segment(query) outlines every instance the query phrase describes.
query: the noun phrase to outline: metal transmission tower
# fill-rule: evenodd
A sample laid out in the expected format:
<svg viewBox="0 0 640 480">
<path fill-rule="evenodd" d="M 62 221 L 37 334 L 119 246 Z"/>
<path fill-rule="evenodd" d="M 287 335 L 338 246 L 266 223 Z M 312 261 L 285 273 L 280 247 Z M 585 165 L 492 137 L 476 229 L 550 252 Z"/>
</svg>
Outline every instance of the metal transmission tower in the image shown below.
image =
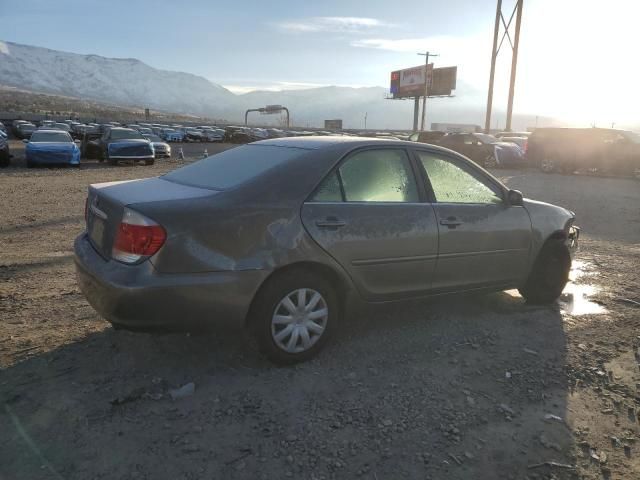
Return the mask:
<svg viewBox="0 0 640 480">
<path fill-rule="evenodd" d="M 491 119 L 495 71 L 496 59 L 506 37 L 512 50 L 512 56 L 509 92 L 505 131 L 511 131 L 512 114 L 518 52 L 521 21 L 523 4 L 523 0 L 517 0 L 508 22 L 506 22 L 502 10 L 502 0 L 497 0 L 497 5 L 494 32 L 489 84 L 485 125 L 485 132 L 489 134 Z M 515 25 L 514 38 L 511 38 L 510 29 L 514 16 L 516 17 Z M 504 28 L 503 36 L 498 44 L 498 39 L 501 23 Z"/>
</svg>

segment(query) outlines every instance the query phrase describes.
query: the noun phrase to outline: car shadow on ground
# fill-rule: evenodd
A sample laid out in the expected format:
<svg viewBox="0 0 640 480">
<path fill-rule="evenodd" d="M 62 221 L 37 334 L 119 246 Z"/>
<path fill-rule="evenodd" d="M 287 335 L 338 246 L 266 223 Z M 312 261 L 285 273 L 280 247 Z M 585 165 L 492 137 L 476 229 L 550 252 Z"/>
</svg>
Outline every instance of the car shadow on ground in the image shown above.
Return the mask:
<svg viewBox="0 0 640 480">
<path fill-rule="evenodd" d="M 248 336 L 231 331 L 159 334 L 115 331 L 110 327 L 55 350 L 31 357 L 2 371 L 0 425 L 0 474 L 5 478 L 247 478 L 426 478 L 523 478 L 535 474 L 572 478 L 570 469 L 536 465 L 551 461 L 566 464 L 573 440 L 564 421 L 568 387 L 564 372 L 566 349 L 562 317 L 557 307 L 529 307 L 517 296 L 501 293 L 481 296 L 457 297 L 367 308 L 353 317 L 317 359 L 294 367 L 278 368 L 261 358 Z M 194 393 L 173 400 L 174 389 L 194 382 Z"/>
</svg>

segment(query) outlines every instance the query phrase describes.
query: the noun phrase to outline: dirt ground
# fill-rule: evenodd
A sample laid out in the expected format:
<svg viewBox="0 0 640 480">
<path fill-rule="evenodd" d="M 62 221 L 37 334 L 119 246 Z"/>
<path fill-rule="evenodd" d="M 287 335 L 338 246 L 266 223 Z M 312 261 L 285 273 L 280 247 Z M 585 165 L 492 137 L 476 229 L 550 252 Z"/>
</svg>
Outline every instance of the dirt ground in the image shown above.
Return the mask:
<svg viewBox="0 0 640 480">
<path fill-rule="evenodd" d="M 87 164 L 79 169 L 68 168 L 27 170 L 18 165 L 0 172 L 0 479 L 354 479 L 640 479 L 640 182 L 631 180 L 499 170 L 495 174 L 530 197 L 561 204 L 575 211 L 584 233 L 570 284 L 560 303 L 552 307 L 530 307 L 514 292 L 388 305 L 351 314 L 334 342 L 315 360 L 292 368 L 276 368 L 258 355 L 251 340 L 239 332 L 222 331 L 162 334 L 115 331 L 85 302 L 75 282 L 71 242 L 83 229 L 84 200 L 88 183 L 158 175 L 181 164 L 176 161 L 159 161 L 154 167 Z M 193 382 L 194 394 L 172 400 L 171 390 Z"/>
</svg>

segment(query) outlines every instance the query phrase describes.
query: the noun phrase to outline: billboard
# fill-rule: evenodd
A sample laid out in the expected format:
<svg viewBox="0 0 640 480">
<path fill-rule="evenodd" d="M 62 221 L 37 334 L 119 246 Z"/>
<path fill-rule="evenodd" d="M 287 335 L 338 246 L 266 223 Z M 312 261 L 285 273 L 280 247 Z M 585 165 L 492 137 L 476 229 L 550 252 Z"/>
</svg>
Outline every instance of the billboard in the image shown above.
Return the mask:
<svg viewBox="0 0 640 480">
<path fill-rule="evenodd" d="M 327 130 L 342 130 L 342 119 L 334 119 L 330 120 L 324 120 L 324 128 Z"/>
<path fill-rule="evenodd" d="M 425 70 L 425 65 L 391 72 L 390 92 L 394 98 L 401 98 L 423 96 L 425 88 L 425 75 L 428 88 L 428 95 L 432 96 L 451 95 L 451 93 L 456 87 L 456 83 L 457 67 L 433 68 L 433 64 L 429 64 Z"/>
</svg>

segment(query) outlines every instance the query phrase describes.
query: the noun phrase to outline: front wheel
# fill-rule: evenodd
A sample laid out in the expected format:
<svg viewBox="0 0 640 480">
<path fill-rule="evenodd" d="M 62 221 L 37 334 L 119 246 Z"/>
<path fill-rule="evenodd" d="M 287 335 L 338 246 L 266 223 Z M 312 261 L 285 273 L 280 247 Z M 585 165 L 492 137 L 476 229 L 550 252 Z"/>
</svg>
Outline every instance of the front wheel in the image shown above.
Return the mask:
<svg viewBox="0 0 640 480">
<path fill-rule="evenodd" d="M 549 240 L 542 248 L 534 265 L 530 274 L 525 283 L 519 290 L 520 294 L 524 297 L 527 302 L 534 304 L 549 304 L 555 301 L 562 293 L 569 279 L 569 274 L 571 266 L 571 258 L 568 247 L 564 243 L 559 240 Z"/>
<path fill-rule="evenodd" d="M 250 316 L 250 322 L 261 352 L 274 363 L 284 365 L 305 361 L 316 355 L 323 347 L 333 332 L 339 320 L 340 310 L 337 296 L 330 283 L 318 275 L 302 270 L 294 270 L 270 279 L 257 295 Z"/>
</svg>

